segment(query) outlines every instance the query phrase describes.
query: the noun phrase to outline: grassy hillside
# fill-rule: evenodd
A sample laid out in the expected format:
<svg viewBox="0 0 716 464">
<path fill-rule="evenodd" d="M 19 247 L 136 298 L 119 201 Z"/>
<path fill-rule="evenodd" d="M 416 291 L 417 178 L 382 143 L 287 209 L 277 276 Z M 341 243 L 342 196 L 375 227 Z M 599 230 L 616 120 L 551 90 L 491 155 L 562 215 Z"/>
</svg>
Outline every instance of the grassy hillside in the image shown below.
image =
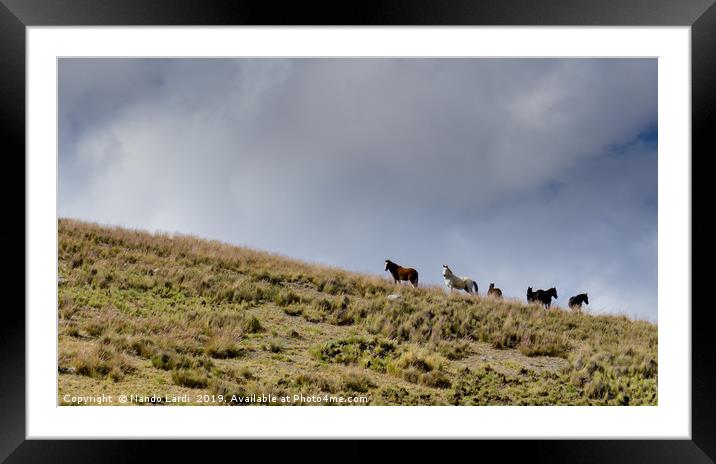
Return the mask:
<svg viewBox="0 0 716 464">
<path fill-rule="evenodd" d="M 657 326 L 621 316 L 593 316 L 554 308 L 550 310 L 521 302 L 447 293 L 440 288 L 397 286 L 387 279 L 308 264 L 276 255 L 186 236 L 156 235 L 63 219 L 59 221 L 59 404 L 65 404 L 64 395 L 188 395 L 194 405 L 198 394 L 222 395 L 224 401 L 253 395 L 305 395 L 290 404 L 318 404 L 309 397 L 363 397 L 368 405 L 655 405 L 657 401 Z"/>
</svg>

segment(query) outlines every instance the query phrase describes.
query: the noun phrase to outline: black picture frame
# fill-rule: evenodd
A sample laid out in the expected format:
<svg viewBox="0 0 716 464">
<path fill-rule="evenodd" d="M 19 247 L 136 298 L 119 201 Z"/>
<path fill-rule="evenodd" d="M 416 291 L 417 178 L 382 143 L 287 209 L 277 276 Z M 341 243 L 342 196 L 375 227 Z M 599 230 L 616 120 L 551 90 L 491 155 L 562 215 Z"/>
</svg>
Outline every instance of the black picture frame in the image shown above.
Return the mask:
<svg viewBox="0 0 716 464">
<path fill-rule="evenodd" d="M 25 179 L 25 77 L 26 26 L 65 25 L 71 26 L 152 25 L 433 25 L 450 26 L 473 25 L 616 26 L 691 26 L 692 101 L 692 154 L 683 154 L 691 157 L 693 171 L 693 153 L 703 157 L 716 152 L 710 132 L 716 119 L 716 7 L 713 0 L 502 0 L 470 1 L 466 0 L 361 2 L 351 9 L 334 2 L 287 2 L 279 7 L 270 2 L 251 1 L 163 0 L 0 0 L 0 131 L 5 148 L 6 173 L 11 173 L 2 184 L 4 199 L 15 199 L 17 189 L 8 178 Z M 542 460 L 576 462 L 713 462 L 716 458 L 716 410 L 713 395 L 716 391 L 709 311 L 708 307 L 691 309 L 692 331 L 692 440 L 578 440 L 516 441 L 508 445 L 500 441 L 483 441 L 478 455 L 486 457 L 509 449 L 509 460 Z M 17 305 L 8 305 L 3 312 L 0 345 L 0 462 L 116 462 L 139 459 L 159 447 L 165 453 L 180 454 L 184 460 L 204 458 L 205 445 L 182 441 L 163 442 L 149 441 L 71 440 L 26 440 L 25 379 L 25 315 Z M 4 243 L 25 243 L 25 203 L 5 201 L 21 209 L 3 229 Z M 15 266 L 5 285 L 19 293 L 12 281 L 26 278 Z M 272 456 L 296 454 L 296 447 L 272 447 Z M 365 450 L 365 444 L 340 443 L 344 453 Z M 229 441 L 210 445 L 212 449 L 234 447 Z M 22 239 L 18 221 L 23 215 Z M 19 254 L 20 246 L 6 245 Z"/>
</svg>

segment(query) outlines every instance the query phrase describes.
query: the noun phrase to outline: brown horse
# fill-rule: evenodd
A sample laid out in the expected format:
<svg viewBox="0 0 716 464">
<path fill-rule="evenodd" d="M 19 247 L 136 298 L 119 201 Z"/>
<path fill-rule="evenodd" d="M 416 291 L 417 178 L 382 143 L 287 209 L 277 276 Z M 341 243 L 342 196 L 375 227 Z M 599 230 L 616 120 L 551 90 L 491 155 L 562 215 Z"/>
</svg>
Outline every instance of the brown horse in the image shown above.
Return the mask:
<svg viewBox="0 0 716 464">
<path fill-rule="evenodd" d="M 418 287 L 418 273 L 415 269 L 411 268 L 406 268 L 402 267 L 395 263 L 389 260 L 385 260 L 385 270 L 390 272 L 396 284 L 402 281 L 409 281 L 414 287 Z"/>
<path fill-rule="evenodd" d="M 497 298 L 502 298 L 502 293 L 501 289 L 497 288 L 495 288 L 494 283 L 490 283 L 490 285 L 488 291 L 488 296 L 494 297 Z"/>
</svg>

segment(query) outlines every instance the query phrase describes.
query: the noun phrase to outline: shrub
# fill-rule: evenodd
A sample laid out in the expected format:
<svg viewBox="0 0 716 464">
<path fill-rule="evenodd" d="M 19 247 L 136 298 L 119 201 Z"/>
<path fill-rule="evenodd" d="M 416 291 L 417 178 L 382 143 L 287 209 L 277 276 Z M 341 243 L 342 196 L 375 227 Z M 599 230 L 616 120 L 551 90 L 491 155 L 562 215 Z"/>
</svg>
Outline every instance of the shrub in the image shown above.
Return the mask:
<svg viewBox="0 0 716 464">
<path fill-rule="evenodd" d="M 470 344 L 467 342 L 443 342 L 438 344 L 436 348 L 438 352 L 450 360 L 458 360 L 462 359 L 466 357 L 470 354 Z"/>
<path fill-rule="evenodd" d="M 69 362 L 75 370 L 77 374 L 89 377 L 101 379 L 108 377 L 115 381 L 121 380 L 125 374 L 133 372 L 136 369 L 129 363 L 125 357 L 118 353 L 116 353 L 104 346 L 100 346 L 75 352 L 69 355 Z"/>
<path fill-rule="evenodd" d="M 369 377 L 364 374 L 357 372 L 351 372 L 343 377 L 342 382 L 343 389 L 349 391 L 354 392 L 365 393 L 370 389 L 376 387 L 376 385 Z"/>
<path fill-rule="evenodd" d="M 186 322 L 192 325 L 200 327 L 221 329 L 236 328 L 242 329 L 247 325 L 248 321 L 245 315 L 240 312 L 234 311 L 208 311 L 198 312 L 194 311 L 189 313 L 185 316 Z"/>
<path fill-rule="evenodd" d="M 375 338 L 371 339 L 367 339 L 360 337 L 348 337 L 348 338 L 336 340 L 314 348 L 311 353 L 317 358 L 324 361 L 345 364 L 359 364 L 363 367 L 375 369 L 379 371 L 385 371 L 386 361 L 395 356 L 395 345 L 391 342 Z"/>
<path fill-rule="evenodd" d="M 189 357 L 177 354 L 176 352 L 170 351 L 162 351 L 152 356 L 151 361 L 154 368 L 165 370 L 172 370 L 180 368 L 188 368 L 193 366 L 194 362 Z"/>
<path fill-rule="evenodd" d="M 318 291 L 321 292 L 328 293 L 332 295 L 337 295 L 348 294 L 352 292 L 353 288 L 344 278 L 340 276 L 331 277 L 321 281 L 317 287 Z"/>
<path fill-rule="evenodd" d="M 447 389 L 451 387 L 451 383 L 445 373 L 441 371 L 433 371 L 422 374 L 420 377 L 419 382 L 423 385 L 433 388 Z"/>
<path fill-rule="evenodd" d="M 324 318 L 323 314 L 320 312 L 313 309 L 309 309 L 304 311 L 303 312 L 303 318 L 307 321 L 312 323 L 316 323 L 323 322 Z"/>
<path fill-rule="evenodd" d="M 224 402 L 232 405 L 241 404 L 239 403 L 231 403 L 232 396 L 240 397 L 244 397 L 248 395 L 246 387 L 236 383 L 218 379 L 211 379 L 208 385 L 210 393 L 214 395 L 222 395 L 224 398 Z"/>
<path fill-rule="evenodd" d="M 301 302 L 301 298 L 297 294 L 292 291 L 288 290 L 284 290 L 277 293 L 274 298 L 274 303 L 280 307 L 284 307 Z"/>
<path fill-rule="evenodd" d="M 153 340 L 146 338 L 134 338 L 130 343 L 129 347 L 132 353 L 144 358 L 150 358 L 155 352 L 155 344 Z"/>
<path fill-rule="evenodd" d="M 189 369 L 179 369 L 172 371 L 172 380 L 177 385 L 189 388 L 206 388 L 208 384 L 208 377 L 201 371 Z"/>
<path fill-rule="evenodd" d="M 259 320 L 254 316 L 253 316 L 243 323 L 243 328 L 246 333 L 255 333 L 262 332 L 263 328 Z"/>
<path fill-rule="evenodd" d="M 444 361 L 438 356 L 427 352 L 423 350 L 407 350 L 397 360 L 391 363 L 391 367 L 398 370 L 402 369 L 413 368 L 420 372 L 429 372 L 443 367 Z"/>
<path fill-rule="evenodd" d="M 518 348 L 521 353 L 527 356 L 549 356 L 566 358 L 570 348 L 568 343 L 564 338 L 542 334 L 537 335 L 531 334 L 524 334 Z"/>
<path fill-rule="evenodd" d="M 207 355 L 213 358 L 220 359 L 227 359 L 241 357 L 244 353 L 244 349 L 236 345 L 232 337 L 223 335 L 213 337 L 206 343 L 204 350 Z"/>
<path fill-rule="evenodd" d="M 290 316 L 298 316 L 303 314 L 304 307 L 294 305 L 292 306 L 287 306 L 282 308 L 284 313 Z"/>
<path fill-rule="evenodd" d="M 79 337 L 80 335 L 78 328 L 74 325 L 69 325 L 64 327 L 64 334 L 71 337 Z"/>
<path fill-rule="evenodd" d="M 333 307 L 333 306 L 332 302 L 325 298 L 320 298 L 314 301 L 314 305 L 315 309 L 321 312 L 328 312 L 332 311 Z"/>
<path fill-rule="evenodd" d="M 389 363 L 387 371 L 392 374 L 402 378 L 407 381 L 413 383 L 417 383 L 434 388 L 450 388 L 450 382 L 445 374 L 442 370 L 444 366 L 445 362 L 441 357 L 422 350 L 407 350 L 398 359 Z"/>
<path fill-rule="evenodd" d="M 278 340 L 272 340 L 265 346 L 265 350 L 270 352 L 273 353 L 279 353 L 283 351 L 284 347 L 282 343 Z"/>
<path fill-rule="evenodd" d="M 335 393 L 337 389 L 334 381 L 324 376 L 315 375 L 306 373 L 307 374 L 300 374 L 294 379 L 293 384 L 300 390 L 310 393 L 310 389 L 314 389 L 323 392 Z"/>
</svg>

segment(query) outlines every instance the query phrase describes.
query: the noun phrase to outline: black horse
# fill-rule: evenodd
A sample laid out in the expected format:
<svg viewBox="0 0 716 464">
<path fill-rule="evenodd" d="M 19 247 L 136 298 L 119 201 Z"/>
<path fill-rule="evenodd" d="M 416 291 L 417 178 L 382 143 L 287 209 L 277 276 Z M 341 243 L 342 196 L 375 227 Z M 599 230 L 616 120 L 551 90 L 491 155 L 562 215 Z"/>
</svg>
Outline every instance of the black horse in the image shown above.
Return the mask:
<svg viewBox="0 0 716 464">
<path fill-rule="evenodd" d="M 532 287 L 528 287 L 526 297 L 527 297 L 527 301 L 528 303 L 535 302 L 537 301 L 537 297 L 535 292 L 533 292 Z"/>
<path fill-rule="evenodd" d="M 546 308 L 550 308 L 551 304 L 551 299 L 553 298 L 558 299 L 556 288 L 553 287 L 547 290 L 538 290 L 534 293 L 536 300 L 542 303 Z"/>
<path fill-rule="evenodd" d="M 571 309 L 581 309 L 582 304 L 589 304 L 588 297 L 587 293 L 583 293 L 569 298 L 568 304 Z"/>
</svg>

